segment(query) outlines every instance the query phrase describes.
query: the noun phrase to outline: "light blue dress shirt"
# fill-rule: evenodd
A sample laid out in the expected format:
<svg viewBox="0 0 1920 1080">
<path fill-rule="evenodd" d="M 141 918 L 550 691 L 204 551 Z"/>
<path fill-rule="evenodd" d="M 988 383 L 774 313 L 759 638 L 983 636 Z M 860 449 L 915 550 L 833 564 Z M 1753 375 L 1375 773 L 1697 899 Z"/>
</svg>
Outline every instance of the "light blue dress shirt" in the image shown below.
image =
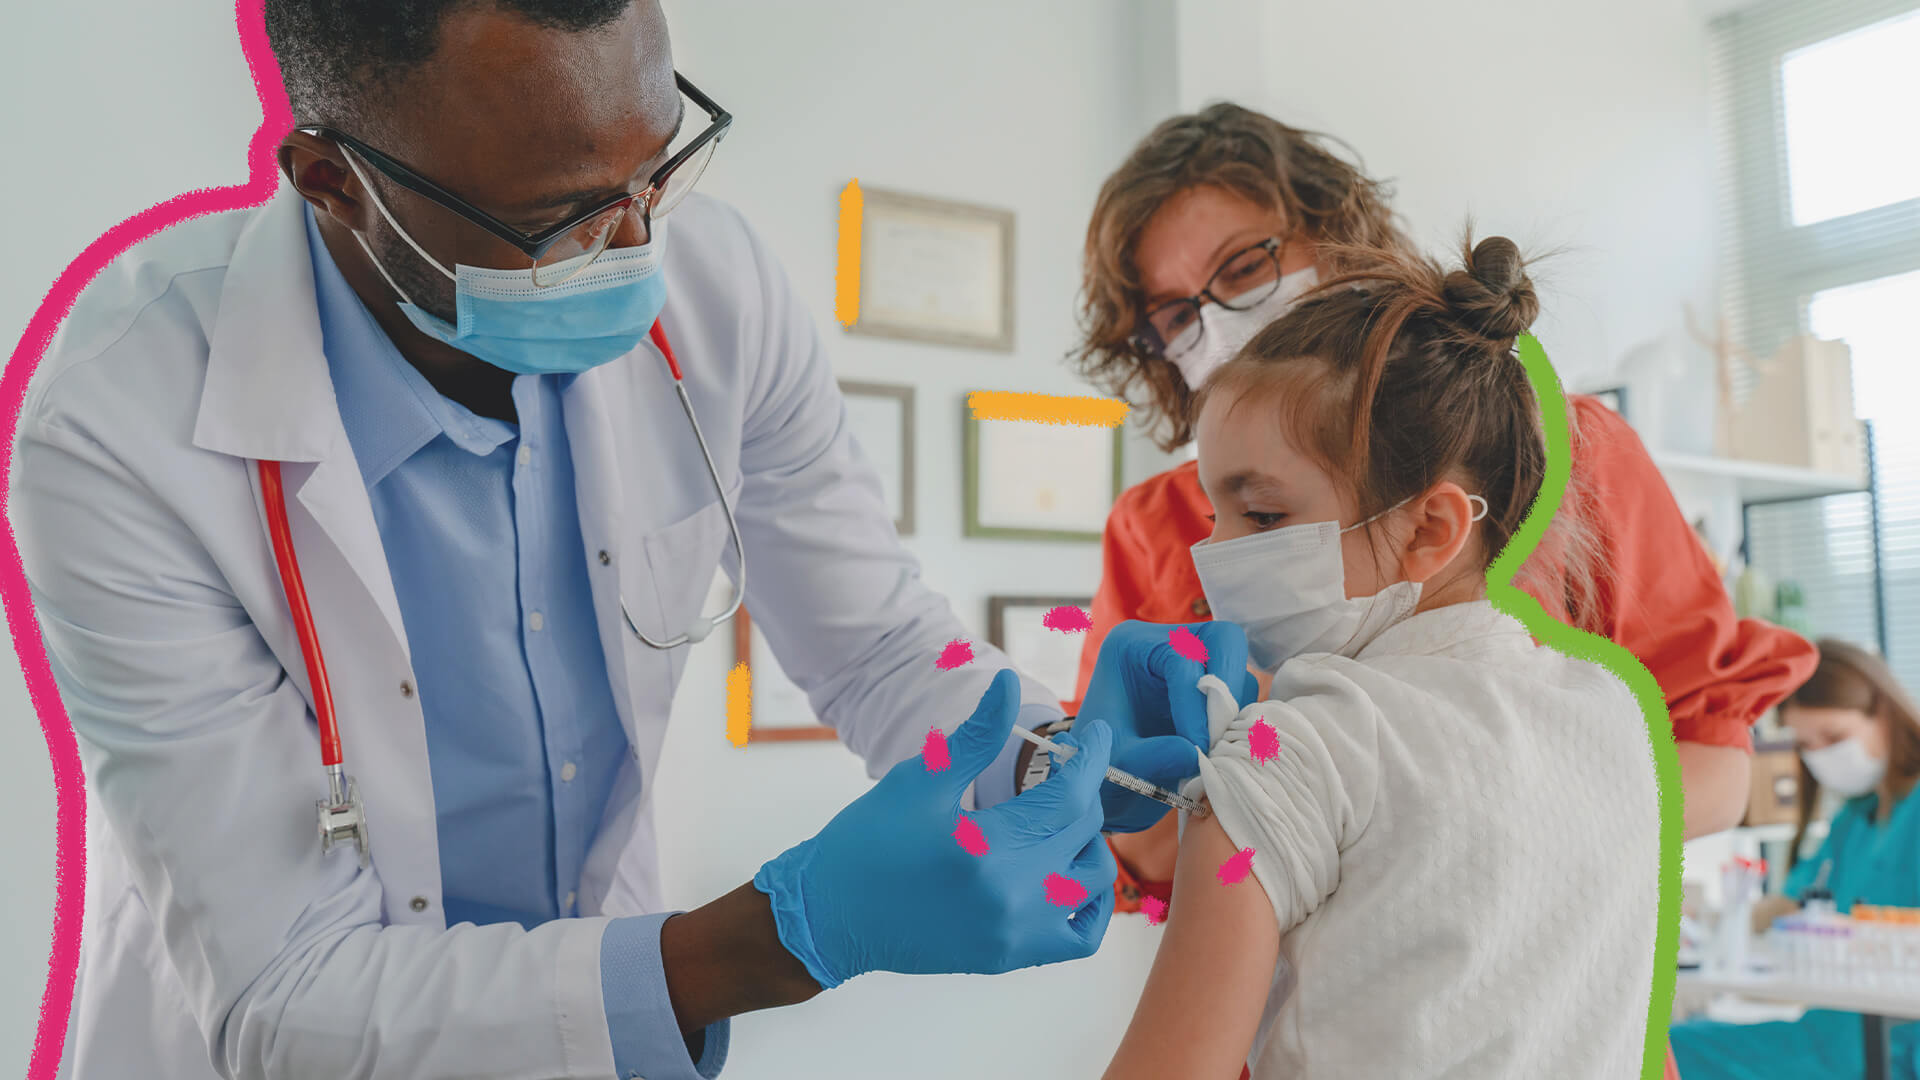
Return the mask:
<svg viewBox="0 0 1920 1080">
<path fill-rule="evenodd" d="M 577 914 L 575 889 L 629 743 L 619 720 L 595 618 L 561 401 L 567 376 L 517 376 L 511 388 L 519 425 L 482 417 L 443 396 L 401 356 L 336 268 L 308 211 L 308 229 L 324 348 L 347 436 L 363 473 L 406 629 L 425 720 L 447 922 L 536 924 Z M 662 914 L 611 920 L 602 940 L 602 985 L 616 1065 L 622 1077 L 714 1077 L 725 1062 L 729 1025 L 724 1021 L 705 1030 L 699 1062 L 689 1061 L 667 994 L 659 950 Z"/>
</svg>

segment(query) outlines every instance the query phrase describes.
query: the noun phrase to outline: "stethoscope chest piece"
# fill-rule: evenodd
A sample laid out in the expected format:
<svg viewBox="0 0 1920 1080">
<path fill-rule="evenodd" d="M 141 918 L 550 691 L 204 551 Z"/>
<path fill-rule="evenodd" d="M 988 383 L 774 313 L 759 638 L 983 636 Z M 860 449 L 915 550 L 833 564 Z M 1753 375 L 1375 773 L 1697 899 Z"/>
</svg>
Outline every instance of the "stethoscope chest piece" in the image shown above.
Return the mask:
<svg viewBox="0 0 1920 1080">
<path fill-rule="evenodd" d="M 360 868 L 365 869 L 370 865 L 370 839 L 364 804 L 357 789 L 357 782 L 351 778 L 344 779 L 344 790 L 339 774 L 333 769 L 329 769 L 330 797 L 316 801 L 323 855 L 330 854 L 336 844 L 344 845 L 350 842 L 358 848 Z"/>
</svg>

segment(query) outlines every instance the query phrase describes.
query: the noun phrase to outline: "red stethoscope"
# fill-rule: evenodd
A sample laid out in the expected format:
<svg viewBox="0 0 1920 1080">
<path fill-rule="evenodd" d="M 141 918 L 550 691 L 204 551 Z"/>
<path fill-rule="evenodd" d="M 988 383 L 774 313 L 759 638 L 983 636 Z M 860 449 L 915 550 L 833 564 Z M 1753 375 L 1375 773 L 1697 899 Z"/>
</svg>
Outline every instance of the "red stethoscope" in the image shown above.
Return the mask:
<svg viewBox="0 0 1920 1080">
<path fill-rule="evenodd" d="M 370 843 L 365 808 L 353 778 L 345 772 L 340 735 L 327 673 L 289 525 L 279 461 L 260 460 L 256 462 L 266 514 L 269 537 L 310 682 L 314 711 L 328 785 L 328 797 L 317 802 L 322 854 L 351 841 L 358 848 L 361 868 L 370 865 Z M 724 610 L 713 616 L 700 615 L 683 633 L 661 641 L 650 637 L 634 623 L 621 596 L 620 609 L 628 629 L 645 644 L 661 650 L 703 641 L 715 627 L 731 618 L 743 603 L 746 577 L 746 557 L 735 516 L 684 385 L 682 372 L 658 320 L 651 327 L 650 336 L 664 358 L 726 516 L 739 561 L 732 600 Z"/>
</svg>

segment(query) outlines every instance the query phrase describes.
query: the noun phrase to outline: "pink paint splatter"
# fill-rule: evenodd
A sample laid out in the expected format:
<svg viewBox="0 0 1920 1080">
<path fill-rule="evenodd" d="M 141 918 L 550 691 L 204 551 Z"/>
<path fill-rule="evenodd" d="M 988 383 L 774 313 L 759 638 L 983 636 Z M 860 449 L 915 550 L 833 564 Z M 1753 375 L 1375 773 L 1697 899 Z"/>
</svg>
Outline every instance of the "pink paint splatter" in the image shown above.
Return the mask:
<svg viewBox="0 0 1920 1080">
<path fill-rule="evenodd" d="M 954 836 L 960 847 L 973 856 L 984 856 L 989 850 L 989 845 L 982 828 L 971 818 L 961 814 L 954 831 Z"/>
<path fill-rule="evenodd" d="M 1149 925 L 1157 925 L 1165 921 L 1169 907 L 1166 902 L 1154 896 L 1145 896 L 1141 902 L 1141 907 Z"/>
<path fill-rule="evenodd" d="M 1248 736 L 1250 752 L 1256 761 L 1264 764 L 1279 755 L 1280 749 L 1277 733 L 1267 720 L 1263 718 L 1256 721 L 1249 729 Z"/>
<path fill-rule="evenodd" d="M 184 221 L 204 215 L 266 204 L 280 186 L 276 147 L 294 120 L 264 28 L 263 0 L 237 0 L 236 17 L 239 41 L 263 115 L 247 146 L 247 182 L 199 189 L 151 206 L 107 229 L 62 270 L 29 320 L 0 381 L 0 446 L 13 446 L 26 388 L 53 338 L 84 287 L 112 261 L 136 243 Z M 62 1057 L 76 977 L 85 884 L 85 786 L 74 733 L 52 677 L 16 541 L 9 524 L 0 517 L 5 557 L 0 559 L 0 599 L 47 747 L 56 801 L 54 908 L 50 951 L 36 1034 L 27 1066 L 27 1080 L 52 1080 Z M 12 465 L 9 451 L 0 450 L 0 507 L 6 504 Z"/>
<path fill-rule="evenodd" d="M 1061 907 L 1076 908 L 1086 901 L 1088 893 L 1081 883 L 1056 873 L 1048 875 L 1045 882 L 1048 902 Z"/>
<path fill-rule="evenodd" d="M 1241 850 L 1221 864 L 1217 871 L 1217 876 L 1222 885 L 1232 885 L 1243 881 L 1251 871 L 1251 865 L 1255 850 L 1249 847 Z"/>
<path fill-rule="evenodd" d="M 1203 642 L 1187 627 L 1182 626 L 1174 629 L 1169 635 L 1169 644 L 1178 655 L 1204 665 L 1209 657 Z"/>
<path fill-rule="evenodd" d="M 1051 609 L 1044 614 L 1042 622 L 1043 627 L 1064 632 L 1084 632 L 1090 630 L 1092 624 L 1089 613 L 1077 606 L 1063 605 Z"/>
<path fill-rule="evenodd" d="M 943 670 L 952 670 L 970 663 L 974 659 L 971 645 L 966 639 L 955 639 L 947 644 L 936 662 L 936 666 Z"/>
<path fill-rule="evenodd" d="M 928 772 L 945 772 L 950 766 L 951 762 L 946 735 L 937 728 L 929 731 L 924 742 L 922 753 L 923 762 Z"/>
</svg>

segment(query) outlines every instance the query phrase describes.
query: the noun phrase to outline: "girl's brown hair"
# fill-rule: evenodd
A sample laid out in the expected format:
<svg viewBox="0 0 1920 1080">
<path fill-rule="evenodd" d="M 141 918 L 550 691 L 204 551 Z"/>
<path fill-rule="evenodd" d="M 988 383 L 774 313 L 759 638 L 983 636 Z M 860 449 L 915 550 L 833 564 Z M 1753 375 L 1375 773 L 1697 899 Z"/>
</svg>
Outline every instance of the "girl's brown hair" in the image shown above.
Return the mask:
<svg viewBox="0 0 1920 1080">
<path fill-rule="evenodd" d="M 1858 710 L 1887 725 L 1889 737 L 1888 786 L 1895 802 L 1906 797 L 1920 779 L 1920 708 L 1896 679 L 1884 660 L 1866 649 L 1838 639 L 1823 639 L 1818 642 L 1820 661 L 1812 677 L 1789 696 L 1784 704 L 1818 708 L 1849 708 Z M 1800 793 L 1797 828 L 1789 854 L 1789 869 L 1799 862 L 1801 846 L 1817 805 L 1820 787 L 1802 758 L 1799 763 Z"/>
<path fill-rule="evenodd" d="M 1143 413 L 1160 448 L 1170 451 L 1192 440 L 1191 393 L 1178 369 L 1164 357 L 1139 347 L 1133 340 L 1146 314 L 1141 276 L 1134 262 L 1134 249 L 1148 221 L 1173 195 L 1198 186 L 1217 186 L 1282 216 L 1291 232 L 1337 248 L 1413 250 L 1388 207 L 1389 189 L 1332 150 L 1326 137 L 1298 129 L 1232 103 L 1217 103 L 1195 113 L 1171 117 L 1148 134 L 1102 187 L 1086 234 L 1080 319 L 1083 340 L 1072 356 L 1082 374 L 1109 393 L 1133 400 L 1144 390 Z"/>
<path fill-rule="evenodd" d="M 1429 258 L 1387 251 L 1341 251 L 1349 270 L 1321 285 L 1293 309 L 1258 333 L 1236 356 L 1212 375 L 1195 399 L 1193 416 L 1216 395 L 1234 409 L 1251 400 L 1285 398 L 1284 426 L 1304 453 L 1354 492 L 1358 518 L 1371 517 L 1452 477 L 1488 502 L 1482 555 L 1489 564 L 1522 524 L 1545 480 L 1546 452 L 1539 403 L 1514 346 L 1539 313 L 1538 300 L 1520 251 L 1510 239 L 1495 236 L 1474 244 L 1470 235 L 1463 245 L 1463 267 L 1448 271 Z M 1535 591 L 1528 575 L 1552 576 L 1551 588 L 1565 587 L 1572 608 L 1591 607 L 1593 562 L 1576 514 L 1564 502 L 1554 521 L 1554 560 L 1528 559 L 1514 584 Z"/>
</svg>

